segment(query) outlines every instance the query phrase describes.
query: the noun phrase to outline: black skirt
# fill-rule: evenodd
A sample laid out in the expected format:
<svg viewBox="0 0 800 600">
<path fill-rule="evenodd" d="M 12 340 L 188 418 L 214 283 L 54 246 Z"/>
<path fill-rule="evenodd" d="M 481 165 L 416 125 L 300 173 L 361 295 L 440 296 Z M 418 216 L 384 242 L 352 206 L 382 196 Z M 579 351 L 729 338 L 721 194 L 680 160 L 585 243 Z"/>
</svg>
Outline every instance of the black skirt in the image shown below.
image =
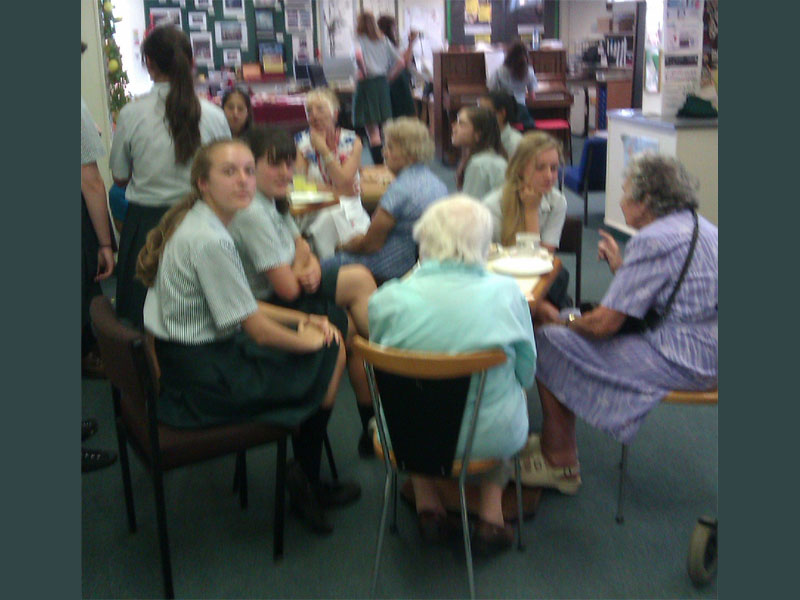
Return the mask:
<svg viewBox="0 0 800 600">
<path fill-rule="evenodd" d="M 94 280 L 98 266 L 98 252 L 99 246 L 97 237 L 82 194 L 81 199 L 81 265 L 82 327 L 86 328 L 89 323 L 89 307 L 92 299 L 98 295 L 102 295 L 102 290 L 100 284 Z"/>
<path fill-rule="evenodd" d="M 136 269 L 136 264 L 140 250 L 144 247 L 147 235 L 157 224 L 170 207 L 166 206 L 151 207 L 133 203 L 129 203 L 125 219 L 120 236 L 116 275 L 117 279 L 116 294 L 116 311 L 119 318 L 124 319 L 131 325 L 143 331 L 143 310 L 147 289 L 141 282 L 135 279 Z"/>
<path fill-rule="evenodd" d="M 388 82 L 386 76 L 379 76 L 362 79 L 357 82 L 353 105 L 353 127 L 361 127 L 366 125 L 375 124 L 379 125 L 392 118 L 392 109 Z"/>
<path fill-rule="evenodd" d="M 192 346 L 156 340 L 156 352 L 161 370 L 158 420 L 175 427 L 194 428 L 258 420 L 276 426 L 295 427 L 319 409 L 327 390 L 338 358 L 338 345 L 334 344 L 312 353 L 297 354 L 258 345 L 242 332 L 228 340 Z"/>
<path fill-rule="evenodd" d="M 404 69 L 389 85 L 390 92 L 392 116 L 394 118 L 404 116 L 413 117 L 417 117 L 417 113 L 410 87 L 411 81 L 411 77 L 408 70 Z"/>
</svg>

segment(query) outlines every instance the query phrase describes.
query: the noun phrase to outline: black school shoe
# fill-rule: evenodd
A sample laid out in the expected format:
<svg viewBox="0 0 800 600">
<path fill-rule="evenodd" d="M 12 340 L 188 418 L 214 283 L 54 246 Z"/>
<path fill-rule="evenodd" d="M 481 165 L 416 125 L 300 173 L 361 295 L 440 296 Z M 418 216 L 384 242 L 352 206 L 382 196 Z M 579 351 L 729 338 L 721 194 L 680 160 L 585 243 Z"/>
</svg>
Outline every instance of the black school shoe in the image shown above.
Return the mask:
<svg viewBox="0 0 800 600">
<path fill-rule="evenodd" d="M 96 433 L 98 429 L 98 424 L 95 418 L 89 418 L 81 421 L 81 440 L 84 441 Z"/>
<path fill-rule="evenodd" d="M 316 533 L 328 535 L 333 532 L 333 528 L 326 518 L 323 508 L 308 478 L 297 461 L 293 460 L 287 464 L 286 473 L 286 483 L 289 493 L 291 511 L 301 519 Z"/>
<path fill-rule="evenodd" d="M 117 458 L 116 452 L 94 449 L 82 448 L 81 452 L 82 464 L 82 472 L 88 472 L 100 469 L 109 466 L 115 462 Z"/>
</svg>

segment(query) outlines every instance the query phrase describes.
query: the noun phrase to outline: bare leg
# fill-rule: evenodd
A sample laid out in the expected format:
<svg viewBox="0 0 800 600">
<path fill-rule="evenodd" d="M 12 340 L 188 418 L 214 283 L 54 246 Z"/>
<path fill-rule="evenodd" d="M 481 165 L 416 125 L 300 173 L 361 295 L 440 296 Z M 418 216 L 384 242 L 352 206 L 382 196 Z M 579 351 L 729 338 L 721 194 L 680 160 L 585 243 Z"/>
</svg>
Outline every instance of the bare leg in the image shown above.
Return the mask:
<svg viewBox="0 0 800 600">
<path fill-rule="evenodd" d="M 353 330 L 353 319 L 348 312 L 349 334 L 346 341 L 347 353 L 347 362 L 348 372 L 357 402 L 360 406 L 367 407 L 372 407 L 372 401 L 367 377 L 363 362 L 363 360 L 352 351 L 351 346 L 353 340 L 355 336 Z"/>
<path fill-rule="evenodd" d="M 417 513 L 428 511 L 443 514 L 446 512 L 439 495 L 437 489 L 438 480 L 428 477 L 412 475 L 411 478 L 415 496 L 415 500 Z"/>
<path fill-rule="evenodd" d="M 369 139 L 370 146 L 377 146 L 381 144 L 380 126 L 376 123 L 371 123 L 366 125 L 365 124 L 365 128 Z"/>
<path fill-rule="evenodd" d="M 553 393 L 537 378 L 536 382 L 541 402 L 543 417 L 543 423 L 541 437 L 541 444 L 542 452 L 548 463 L 554 466 L 569 466 L 574 465 L 578 462 L 575 432 L 575 414 L 560 403 Z"/>
<path fill-rule="evenodd" d="M 329 385 L 322 403 L 322 408 L 332 408 L 334 404 L 340 381 L 343 373 L 346 360 L 345 345 L 340 343 L 336 364 Z"/>
<path fill-rule="evenodd" d="M 496 483 L 488 481 L 483 481 L 479 487 L 480 494 L 479 515 L 482 520 L 497 526 L 504 526 L 504 521 L 502 507 L 502 497 L 503 489 Z"/>
<path fill-rule="evenodd" d="M 368 326 L 368 302 L 371 295 L 377 288 L 375 281 L 370 271 L 362 265 L 343 265 L 339 270 L 335 295 L 335 301 L 337 305 L 347 310 L 355 324 L 355 328 L 362 337 L 368 339 L 369 335 Z"/>
</svg>

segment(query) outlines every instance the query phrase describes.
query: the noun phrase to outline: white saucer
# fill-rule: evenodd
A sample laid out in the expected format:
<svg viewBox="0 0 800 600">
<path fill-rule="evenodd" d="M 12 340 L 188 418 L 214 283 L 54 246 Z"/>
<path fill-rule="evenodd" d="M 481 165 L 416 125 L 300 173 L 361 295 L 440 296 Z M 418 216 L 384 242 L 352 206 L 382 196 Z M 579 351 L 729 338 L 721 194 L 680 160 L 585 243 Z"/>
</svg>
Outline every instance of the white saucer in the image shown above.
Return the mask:
<svg viewBox="0 0 800 600">
<path fill-rule="evenodd" d="M 488 267 L 492 271 L 517 277 L 531 277 L 541 275 L 552 271 L 553 267 L 552 261 L 538 256 L 504 256 L 488 263 Z"/>
</svg>

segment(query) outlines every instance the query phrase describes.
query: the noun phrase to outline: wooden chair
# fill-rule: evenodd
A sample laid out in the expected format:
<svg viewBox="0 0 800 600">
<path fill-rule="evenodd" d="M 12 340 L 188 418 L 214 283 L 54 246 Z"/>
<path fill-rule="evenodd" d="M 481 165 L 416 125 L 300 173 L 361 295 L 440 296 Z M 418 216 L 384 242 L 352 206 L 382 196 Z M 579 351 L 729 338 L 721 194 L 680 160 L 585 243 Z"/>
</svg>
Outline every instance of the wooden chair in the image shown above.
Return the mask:
<svg viewBox="0 0 800 600">
<path fill-rule="evenodd" d="M 390 499 L 393 503 L 392 531 L 396 531 L 398 471 L 436 477 L 458 477 L 460 505 L 470 596 L 475 597 L 474 581 L 464 482 L 468 474 L 483 472 L 498 465 L 500 460 L 471 461 L 471 451 L 487 369 L 507 361 L 505 353 L 500 349 L 462 354 L 445 354 L 400 350 L 373 344 L 357 336 L 354 341 L 354 349 L 363 358 L 375 410 L 386 469 L 383 504 L 370 595 L 375 593 Z M 463 454 L 457 459 L 456 451 L 469 388 L 473 373 L 478 375 L 477 395 Z M 522 494 L 520 482 L 520 464 L 518 454 L 515 459 L 517 502 L 518 510 L 517 527 L 518 549 L 522 549 L 521 531 L 522 521 Z"/>
<path fill-rule="evenodd" d="M 236 476 L 242 507 L 247 505 L 247 488 L 244 466 L 244 450 L 272 442 L 277 442 L 277 459 L 275 481 L 275 502 L 273 522 L 273 558 L 277 561 L 283 554 L 286 448 L 289 430 L 260 423 L 246 423 L 197 429 L 177 429 L 158 422 L 157 407 L 158 366 L 144 334 L 123 325 L 117 318 L 108 298 L 99 295 L 91 302 L 90 315 L 107 375 L 111 383 L 120 461 L 129 528 L 132 534 L 137 530 L 127 448 L 129 444 L 151 474 L 154 488 L 164 590 L 167 598 L 174 598 L 172 574 L 166 515 L 163 474 L 167 471 L 229 454 L 236 454 L 240 471 Z"/>
<path fill-rule="evenodd" d="M 575 280 L 575 306 L 579 307 L 581 303 L 582 236 L 583 226 L 581 219 L 574 217 L 567 216 L 562 231 L 558 249 L 558 252 L 570 253 L 574 253 L 576 257 Z"/>
<path fill-rule="evenodd" d="M 672 391 L 661 401 L 668 404 L 697 405 L 716 405 L 718 402 L 718 389 L 704 391 Z M 616 521 L 621 524 L 624 520 L 623 511 L 624 489 L 623 485 L 626 472 L 629 444 L 623 444 L 622 449 L 620 465 L 620 472 Z"/>
</svg>

